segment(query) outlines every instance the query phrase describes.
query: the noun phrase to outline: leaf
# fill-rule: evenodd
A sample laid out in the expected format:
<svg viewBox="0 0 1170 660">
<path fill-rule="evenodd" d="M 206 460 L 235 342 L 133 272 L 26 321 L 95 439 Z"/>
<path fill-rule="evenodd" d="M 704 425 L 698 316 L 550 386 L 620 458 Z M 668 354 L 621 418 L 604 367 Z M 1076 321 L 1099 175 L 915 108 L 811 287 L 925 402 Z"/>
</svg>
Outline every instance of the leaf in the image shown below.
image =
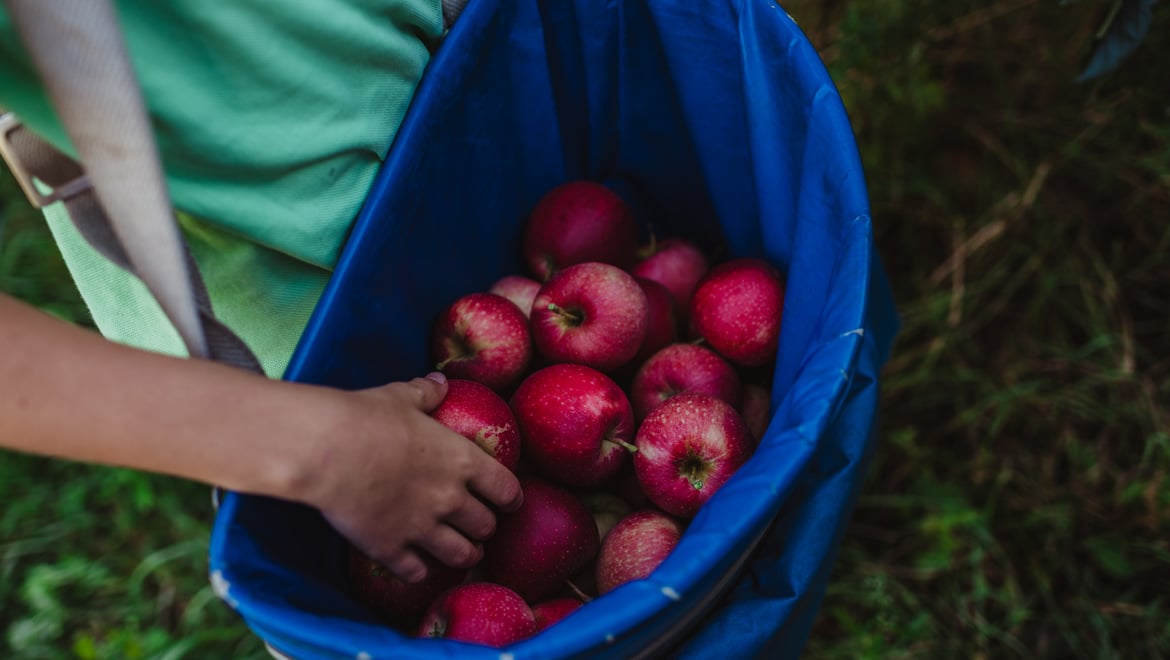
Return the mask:
<svg viewBox="0 0 1170 660">
<path fill-rule="evenodd" d="M 1118 578 L 1128 578 L 1134 574 L 1135 570 L 1129 556 L 1130 543 L 1127 539 L 1110 536 L 1097 536 L 1085 540 L 1084 545 L 1099 566 Z"/>
<path fill-rule="evenodd" d="M 1115 0 L 1114 4 L 1100 29 L 1095 36 L 1091 49 L 1078 81 L 1082 82 L 1098 77 L 1116 69 L 1122 61 L 1141 44 L 1148 32 L 1152 21 L 1152 9 L 1158 0 Z"/>
</svg>

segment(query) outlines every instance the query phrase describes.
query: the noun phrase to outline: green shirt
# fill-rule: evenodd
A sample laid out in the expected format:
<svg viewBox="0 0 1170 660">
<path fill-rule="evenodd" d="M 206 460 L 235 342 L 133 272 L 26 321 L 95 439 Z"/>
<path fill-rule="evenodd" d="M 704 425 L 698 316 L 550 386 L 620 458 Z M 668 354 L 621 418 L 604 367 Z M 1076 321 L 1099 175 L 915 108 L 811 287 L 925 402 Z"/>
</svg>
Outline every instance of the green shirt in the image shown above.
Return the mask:
<svg viewBox="0 0 1170 660">
<path fill-rule="evenodd" d="M 332 270 L 349 229 L 384 158 L 430 56 L 443 34 L 440 0 L 318 0 L 284 3 L 244 0 L 223 3 L 200 0 L 119 0 L 116 4 L 129 51 L 152 118 L 173 201 L 218 315 L 254 349 L 270 376 L 281 375 Z M 103 260 L 79 237 L 58 205 L 46 209 L 46 218 L 101 333 L 113 340 L 176 355 L 186 354 L 177 335 L 140 282 Z M 0 105 L 12 110 L 31 128 L 67 153 L 73 153 L 5 10 L 0 6 Z"/>
</svg>

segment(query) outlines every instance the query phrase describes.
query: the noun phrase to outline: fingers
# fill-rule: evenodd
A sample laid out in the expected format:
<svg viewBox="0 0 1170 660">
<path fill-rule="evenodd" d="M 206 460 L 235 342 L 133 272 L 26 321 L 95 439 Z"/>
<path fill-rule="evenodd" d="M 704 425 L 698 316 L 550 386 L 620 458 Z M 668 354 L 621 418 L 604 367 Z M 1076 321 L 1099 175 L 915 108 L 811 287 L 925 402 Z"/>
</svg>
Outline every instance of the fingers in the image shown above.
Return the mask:
<svg viewBox="0 0 1170 660">
<path fill-rule="evenodd" d="M 454 529 L 446 525 L 439 525 L 417 543 L 420 547 L 430 553 L 441 562 L 456 568 L 469 568 L 477 563 L 482 557 L 482 545 L 471 541 Z"/>
<path fill-rule="evenodd" d="M 473 496 L 468 496 L 462 507 L 447 517 L 446 521 L 454 528 L 473 540 L 486 540 L 493 534 L 496 528 L 496 518 L 489 508 Z"/>
<path fill-rule="evenodd" d="M 400 579 L 408 583 L 416 583 L 422 581 L 428 574 L 427 568 L 422 558 L 413 550 L 405 549 L 389 559 L 382 559 L 378 561 Z"/>
<path fill-rule="evenodd" d="M 512 512 L 518 509 L 523 503 L 523 495 L 519 481 L 513 473 L 496 461 L 485 455 L 488 459 L 482 466 L 471 475 L 470 488 L 481 497 L 506 512 Z"/>
<path fill-rule="evenodd" d="M 442 402 L 448 390 L 447 378 L 441 372 L 433 372 L 422 378 L 416 378 L 408 382 L 391 383 L 387 387 L 404 397 L 413 406 L 424 412 L 430 412 Z"/>
</svg>

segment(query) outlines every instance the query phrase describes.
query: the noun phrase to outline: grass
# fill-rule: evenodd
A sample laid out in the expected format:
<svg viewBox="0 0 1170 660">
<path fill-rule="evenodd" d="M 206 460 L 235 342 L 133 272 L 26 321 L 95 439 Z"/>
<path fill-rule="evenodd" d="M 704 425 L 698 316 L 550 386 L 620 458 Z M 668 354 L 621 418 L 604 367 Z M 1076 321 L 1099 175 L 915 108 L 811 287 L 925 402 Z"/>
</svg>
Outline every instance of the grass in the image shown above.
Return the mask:
<svg viewBox="0 0 1170 660">
<path fill-rule="evenodd" d="M 206 580 L 207 537 L 212 516 L 208 488 L 128 471 L 64 463 L 30 457 L 5 455 L 0 463 L 0 483 L 4 484 L 6 508 L 0 520 L 0 620 L 4 656 L 33 659 L 66 658 L 266 657 L 233 614 L 216 599 Z"/>
<path fill-rule="evenodd" d="M 808 650 L 809 657 L 1162 657 L 1170 655 L 1170 243 L 1170 101 L 1156 64 L 1170 57 L 1170 15 L 1159 11 L 1149 39 L 1121 71 L 1094 83 L 1076 84 L 1077 67 L 1104 3 L 871 1 L 789 4 L 823 54 L 855 121 L 870 186 L 878 239 L 906 324 L 884 376 L 884 441 L 855 514 Z"/>
<path fill-rule="evenodd" d="M 1061 5 L 1057 0 L 794 0 L 784 4 L 818 46 L 850 110 L 867 170 L 878 243 L 893 282 L 905 326 L 884 376 L 882 439 L 805 654 L 814 658 L 988 657 L 1156 658 L 1170 656 L 1170 196 L 1170 102 L 1161 71 L 1170 59 L 1170 13 L 1158 5 L 1149 38 L 1120 71 L 1093 83 L 1075 83 L 1079 61 L 1108 3 L 1088 0 Z M 0 463 L 0 647 L 8 657 L 264 657 L 257 642 L 211 594 L 205 580 L 207 531 L 212 517 L 206 488 L 166 478 L 5 454 Z M 0 182 L 0 287 L 74 322 L 88 322 L 39 219 L 22 204 L 5 172 Z"/>
</svg>

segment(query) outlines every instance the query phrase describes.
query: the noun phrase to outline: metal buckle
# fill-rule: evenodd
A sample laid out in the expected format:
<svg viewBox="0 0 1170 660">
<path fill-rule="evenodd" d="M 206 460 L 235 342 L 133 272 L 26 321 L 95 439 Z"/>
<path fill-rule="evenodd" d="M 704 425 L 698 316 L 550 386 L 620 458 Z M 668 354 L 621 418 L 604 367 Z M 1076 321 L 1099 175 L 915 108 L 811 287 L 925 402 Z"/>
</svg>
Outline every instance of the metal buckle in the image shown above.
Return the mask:
<svg viewBox="0 0 1170 660">
<path fill-rule="evenodd" d="M 32 206 L 39 209 L 56 202 L 70 199 L 90 189 L 91 185 L 88 177 L 84 174 L 57 187 L 46 194 L 42 194 L 36 182 L 46 185 L 43 181 L 37 179 L 27 170 L 12 144 L 10 136 L 23 128 L 23 124 L 12 112 L 0 115 L 0 154 L 6 162 L 17 182 L 25 194 Z"/>
</svg>

